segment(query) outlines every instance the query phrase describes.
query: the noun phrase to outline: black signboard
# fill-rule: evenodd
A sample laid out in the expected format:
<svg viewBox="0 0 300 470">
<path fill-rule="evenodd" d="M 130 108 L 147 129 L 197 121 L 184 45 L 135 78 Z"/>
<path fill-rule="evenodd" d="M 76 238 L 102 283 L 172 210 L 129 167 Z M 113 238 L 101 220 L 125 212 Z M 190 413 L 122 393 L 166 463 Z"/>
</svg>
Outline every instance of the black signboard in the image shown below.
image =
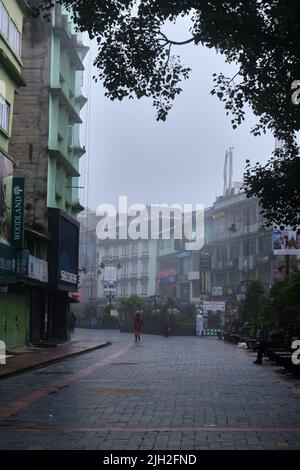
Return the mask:
<svg viewBox="0 0 300 470">
<path fill-rule="evenodd" d="M 63 291 L 72 292 L 77 292 L 78 289 L 79 277 L 78 269 L 79 265 L 79 240 L 80 224 L 75 220 L 59 209 L 48 208 L 49 220 L 49 230 L 51 234 L 51 241 L 49 245 L 49 281 L 52 288 Z"/>
<path fill-rule="evenodd" d="M 200 271 L 209 271 L 211 268 L 211 256 L 209 252 L 205 250 L 204 250 L 200 252 Z"/>
</svg>

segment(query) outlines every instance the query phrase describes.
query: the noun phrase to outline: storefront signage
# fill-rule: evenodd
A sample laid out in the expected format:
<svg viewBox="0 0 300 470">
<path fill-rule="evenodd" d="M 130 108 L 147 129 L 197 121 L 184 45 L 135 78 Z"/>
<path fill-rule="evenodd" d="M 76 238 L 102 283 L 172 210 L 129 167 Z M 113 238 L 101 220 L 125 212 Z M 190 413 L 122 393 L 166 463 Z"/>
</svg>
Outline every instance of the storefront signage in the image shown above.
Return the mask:
<svg viewBox="0 0 300 470">
<path fill-rule="evenodd" d="M 13 177 L 12 194 L 12 216 L 11 225 L 12 229 L 11 240 L 11 244 L 16 248 L 22 248 L 24 245 L 24 212 L 25 190 L 25 179 Z"/>
<path fill-rule="evenodd" d="M 225 312 L 225 302 L 223 301 L 218 302 L 214 301 L 204 301 L 203 304 L 203 310 L 208 312 L 209 311 L 213 311 L 217 312 L 218 311 Z"/>
<path fill-rule="evenodd" d="M 29 251 L 25 250 L 21 252 L 18 258 L 18 276 L 19 276 L 46 283 L 48 282 L 48 263 L 41 259 L 30 255 Z"/>
<path fill-rule="evenodd" d="M 79 260 L 79 232 L 80 224 L 75 220 L 64 212 L 58 209 L 50 209 L 49 210 L 49 229 L 52 240 L 49 247 L 49 279 L 51 286 L 55 289 L 68 292 L 77 292 L 79 280 L 79 274 L 78 270 Z"/>
<path fill-rule="evenodd" d="M 161 269 L 158 274 L 158 279 L 162 279 L 172 277 L 176 275 L 176 270 L 172 268 L 168 268 L 170 269 Z"/>
<path fill-rule="evenodd" d="M 17 266 L 16 255 L 16 250 L 12 247 L 0 243 L 0 284 L 12 283 L 16 283 L 16 270 Z"/>
</svg>

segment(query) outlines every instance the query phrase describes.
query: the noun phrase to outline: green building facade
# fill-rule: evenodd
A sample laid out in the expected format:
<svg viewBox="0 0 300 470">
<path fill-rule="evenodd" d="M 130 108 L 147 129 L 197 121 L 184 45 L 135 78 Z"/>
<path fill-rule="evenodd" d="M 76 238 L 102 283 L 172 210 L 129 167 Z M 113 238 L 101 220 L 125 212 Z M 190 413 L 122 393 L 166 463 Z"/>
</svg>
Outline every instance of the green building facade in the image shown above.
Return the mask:
<svg viewBox="0 0 300 470">
<path fill-rule="evenodd" d="M 25 178 L 25 245 L 18 258 L 18 280 L 17 287 L 26 300 L 24 307 L 29 318 L 29 331 L 25 340 L 31 344 L 68 339 L 68 316 L 70 300 L 77 287 L 78 269 L 76 257 L 78 249 L 77 237 L 78 227 L 76 219 L 82 208 L 79 202 L 78 190 L 80 159 L 86 151 L 80 145 L 81 110 L 87 101 L 81 93 L 84 69 L 83 61 L 88 51 L 82 42 L 81 35 L 75 32 L 69 13 L 60 5 L 56 5 L 52 12 L 52 21 L 48 22 L 41 18 L 24 17 L 23 34 L 23 72 L 27 86 L 17 95 L 15 104 L 12 135 L 9 145 L 9 151 L 19 163 L 14 172 L 16 176 Z"/>
<path fill-rule="evenodd" d="M 79 212 L 83 209 L 79 203 L 78 193 L 79 169 L 79 161 L 85 152 L 80 143 L 80 127 L 82 123 L 80 113 L 87 100 L 82 94 L 82 89 L 84 67 L 83 61 L 89 49 L 82 44 L 81 35 L 75 32 L 69 13 L 62 6 L 57 6 L 53 18 L 52 40 L 51 49 L 50 102 L 49 117 L 49 155 L 47 203 L 48 207 L 58 208 L 75 218 Z"/>
<path fill-rule="evenodd" d="M 17 250 L 12 245 L 12 180 L 15 170 L 15 155 L 8 150 L 13 127 L 15 97 L 21 87 L 25 86 L 25 82 L 22 76 L 22 41 L 23 21 L 26 10 L 26 3 L 22 0 L 0 0 L 0 340 L 5 341 L 8 348 L 21 346 L 28 341 L 29 333 L 29 321 L 28 292 L 18 287 L 16 274 Z"/>
</svg>

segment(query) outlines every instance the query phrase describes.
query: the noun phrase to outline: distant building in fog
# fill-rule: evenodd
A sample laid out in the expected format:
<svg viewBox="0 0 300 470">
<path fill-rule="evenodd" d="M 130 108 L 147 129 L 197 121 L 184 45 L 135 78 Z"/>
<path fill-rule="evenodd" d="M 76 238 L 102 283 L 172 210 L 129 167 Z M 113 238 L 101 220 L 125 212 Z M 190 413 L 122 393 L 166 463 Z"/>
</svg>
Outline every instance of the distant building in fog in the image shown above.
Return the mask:
<svg viewBox="0 0 300 470">
<path fill-rule="evenodd" d="M 115 295 L 118 298 L 125 298 L 133 295 L 137 295 L 141 297 L 148 297 L 154 295 L 156 291 L 157 255 L 157 248 L 158 244 L 157 240 L 109 240 L 98 241 L 97 250 L 97 262 L 100 267 L 101 262 L 111 258 L 118 259 L 122 267 L 118 271 L 117 289 Z M 103 276 L 100 275 L 98 281 L 98 298 L 106 298 L 103 283 Z"/>
</svg>

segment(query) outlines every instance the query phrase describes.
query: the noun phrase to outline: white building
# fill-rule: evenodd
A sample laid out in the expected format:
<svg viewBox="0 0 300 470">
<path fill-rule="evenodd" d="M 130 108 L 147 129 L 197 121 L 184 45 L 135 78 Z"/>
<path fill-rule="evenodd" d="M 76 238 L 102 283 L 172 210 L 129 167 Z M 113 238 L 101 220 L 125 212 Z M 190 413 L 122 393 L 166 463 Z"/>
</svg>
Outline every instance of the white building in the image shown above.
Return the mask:
<svg viewBox="0 0 300 470">
<path fill-rule="evenodd" d="M 157 263 L 158 240 L 108 240 L 103 241 L 98 241 L 97 252 L 97 261 L 99 266 L 103 261 L 106 266 L 113 265 L 120 263 L 121 267 L 118 271 L 117 290 L 115 296 L 119 298 L 128 297 L 132 295 L 136 295 L 142 297 L 148 297 L 154 295 L 156 291 Z M 103 274 L 99 276 L 98 287 L 98 298 L 102 298 L 106 297 L 103 285 Z"/>
</svg>

